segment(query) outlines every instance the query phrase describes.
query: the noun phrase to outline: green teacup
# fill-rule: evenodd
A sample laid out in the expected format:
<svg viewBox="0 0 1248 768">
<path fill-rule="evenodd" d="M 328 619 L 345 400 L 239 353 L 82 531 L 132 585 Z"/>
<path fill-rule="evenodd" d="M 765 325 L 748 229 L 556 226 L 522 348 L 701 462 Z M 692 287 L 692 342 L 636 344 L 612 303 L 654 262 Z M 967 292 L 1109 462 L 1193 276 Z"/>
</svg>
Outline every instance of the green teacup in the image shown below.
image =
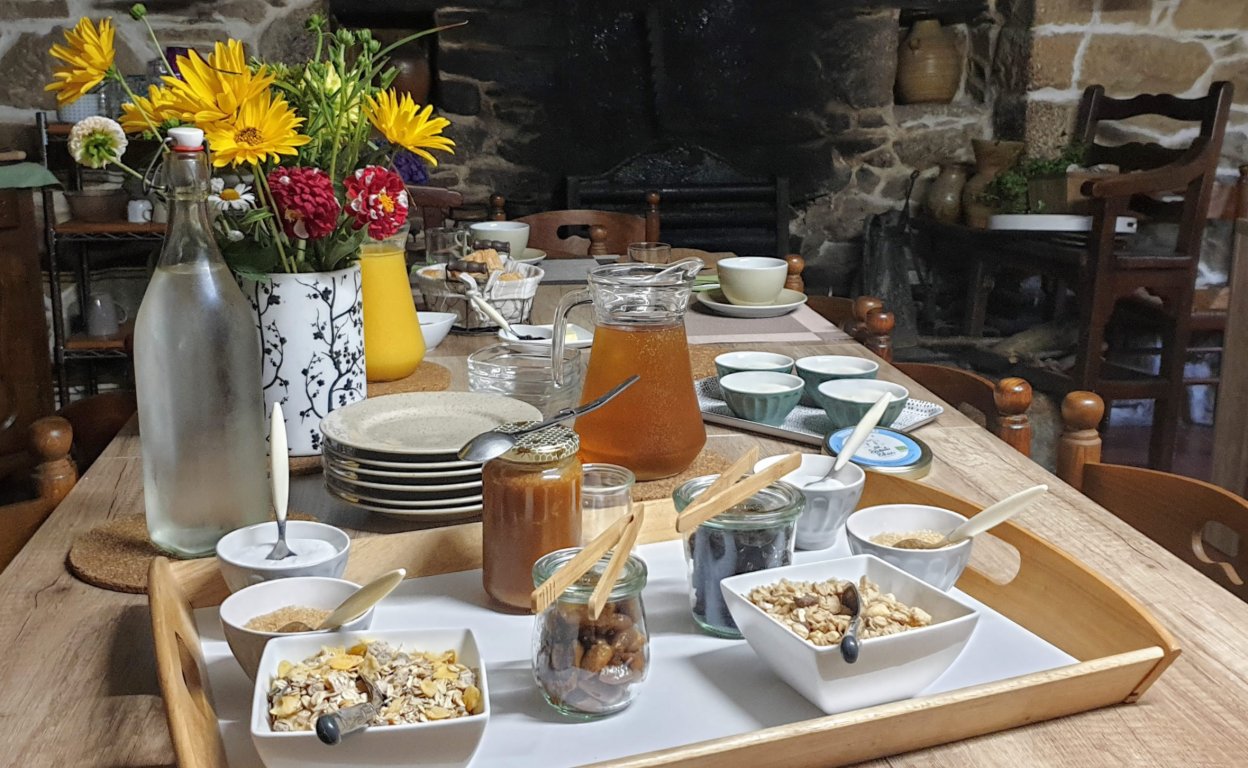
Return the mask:
<svg viewBox="0 0 1248 768">
<path fill-rule="evenodd" d="M 795 376 L 783 373 L 758 371 L 746 371 L 723 376 L 719 381 L 723 398 L 735 415 L 744 419 L 772 426 L 780 426 L 799 401 L 803 387 L 803 381 Z"/>
<path fill-rule="evenodd" d="M 721 354 L 717 356 L 714 361 L 718 377 L 722 378 L 733 373 L 749 371 L 769 371 L 787 374 L 791 372 L 794 364 L 793 358 L 775 353 L 755 351 L 738 351 Z"/>
<path fill-rule="evenodd" d="M 832 355 L 821 355 L 801 358 L 796 361 L 796 373 L 806 382 L 801 402 L 805 406 L 822 407 L 815 394 L 819 385 L 826 381 L 846 379 L 876 379 L 880 365 L 870 360 L 854 356 Z"/>
<path fill-rule="evenodd" d="M 827 415 L 833 431 L 857 425 L 884 392 L 889 393 L 893 398 L 886 408 L 878 426 L 890 427 L 901 413 L 909 397 L 909 392 L 905 387 L 891 382 L 869 379 L 839 379 L 824 382 L 816 388 L 815 397 Z"/>
</svg>

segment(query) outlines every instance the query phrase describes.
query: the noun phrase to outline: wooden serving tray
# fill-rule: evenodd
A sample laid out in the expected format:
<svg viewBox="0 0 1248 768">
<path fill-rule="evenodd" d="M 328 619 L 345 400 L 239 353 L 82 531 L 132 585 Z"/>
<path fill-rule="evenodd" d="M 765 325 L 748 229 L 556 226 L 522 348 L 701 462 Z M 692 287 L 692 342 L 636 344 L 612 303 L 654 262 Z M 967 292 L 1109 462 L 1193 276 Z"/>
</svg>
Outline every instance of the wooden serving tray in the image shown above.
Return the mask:
<svg viewBox="0 0 1248 768">
<path fill-rule="evenodd" d="M 1018 573 L 1002 584 L 969 566 L 956 586 L 1078 660 L 1078 664 L 928 696 L 633 756 L 598 764 L 615 768 L 676 765 L 715 768 L 752 768 L 759 765 L 783 765 L 795 768 L 849 764 L 954 741 L 1110 705 L 1134 702 L 1180 654 L 1174 638 L 1135 600 L 1056 547 L 1010 522 L 993 529 L 995 536 L 1018 551 Z M 157 558 L 150 567 L 149 592 L 159 680 L 178 764 L 181 768 L 228 768 L 226 754 L 205 682 L 207 677 L 193 610 L 218 605 L 229 594 L 214 559 L 180 562 Z M 345 577 L 361 583 L 395 567 L 405 567 L 413 578 L 481 567 L 481 527 L 476 523 L 356 540 Z M 966 500 L 902 478 L 868 472 L 861 506 L 885 503 L 935 504 L 973 517 L 980 509 Z M 646 502 L 646 525 L 640 540 L 650 542 L 676 538 L 673 507 L 668 500 Z"/>
</svg>

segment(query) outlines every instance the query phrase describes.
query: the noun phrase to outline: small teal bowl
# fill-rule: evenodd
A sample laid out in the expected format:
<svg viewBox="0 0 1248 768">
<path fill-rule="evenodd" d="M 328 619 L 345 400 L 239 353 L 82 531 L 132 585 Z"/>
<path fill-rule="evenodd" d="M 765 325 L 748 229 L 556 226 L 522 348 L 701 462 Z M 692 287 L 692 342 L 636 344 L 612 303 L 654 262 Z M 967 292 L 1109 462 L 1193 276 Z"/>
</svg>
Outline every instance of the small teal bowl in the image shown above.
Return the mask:
<svg viewBox="0 0 1248 768">
<path fill-rule="evenodd" d="M 801 379 L 790 374 L 761 371 L 747 371 L 727 375 L 718 380 L 725 401 L 733 413 L 741 418 L 771 426 L 780 426 L 800 400 L 803 384 Z"/>
<path fill-rule="evenodd" d="M 787 374 L 791 373 L 794 363 L 793 358 L 775 353 L 755 351 L 736 351 L 722 354 L 716 357 L 714 361 L 718 377 L 722 378 L 733 373 L 751 371 L 767 371 Z"/>
<path fill-rule="evenodd" d="M 833 431 L 857 425 L 878 399 L 882 392 L 888 392 L 893 399 L 886 408 L 878 426 L 888 427 L 898 418 L 908 401 L 909 393 L 905 387 L 891 382 L 872 379 L 839 379 L 825 382 L 819 385 L 815 392 L 816 399 L 827 415 Z"/>
<path fill-rule="evenodd" d="M 826 381 L 846 379 L 876 379 L 879 368 L 878 363 L 864 358 L 840 355 L 820 355 L 801 358 L 796 361 L 796 373 L 806 382 L 801 402 L 805 406 L 820 407 L 815 392 L 820 384 Z"/>
</svg>

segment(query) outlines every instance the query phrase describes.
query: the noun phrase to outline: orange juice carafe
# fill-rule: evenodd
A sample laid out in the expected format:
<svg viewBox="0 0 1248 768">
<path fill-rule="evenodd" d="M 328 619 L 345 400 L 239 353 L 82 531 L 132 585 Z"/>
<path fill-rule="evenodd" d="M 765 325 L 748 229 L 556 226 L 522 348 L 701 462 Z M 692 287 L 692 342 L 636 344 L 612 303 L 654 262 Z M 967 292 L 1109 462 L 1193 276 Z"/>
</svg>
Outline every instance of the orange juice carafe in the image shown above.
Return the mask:
<svg viewBox="0 0 1248 768">
<path fill-rule="evenodd" d="M 639 481 L 675 476 L 691 464 L 705 444 L 706 434 L 694 387 L 684 323 L 693 281 L 703 263 L 695 258 L 669 265 L 629 263 L 600 266 L 589 272 L 589 288 L 566 295 L 558 307 L 552 347 L 553 359 L 562 359 L 567 313 L 576 306 L 592 302 L 597 326 L 580 402 L 585 403 L 601 395 L 634 373 L 641 379 L 604 408 L 576 419 L 575 428 L 581 439 L 581 461 L 619 464 L 633 471 Z M 556 386 L 561 385 L 556 368 Z"/>
<path fill-rule="evenodd" d="M 389 381 L 405 378 L 414 372 L 424 357 L 425 346 L 409 281 L 404 248 L 406 230 L 384 241 L 370 241 L 361 246 L 360 262 L 362 277 L 364 340 L 366 376 L 368 381 Z"/>
</svg>

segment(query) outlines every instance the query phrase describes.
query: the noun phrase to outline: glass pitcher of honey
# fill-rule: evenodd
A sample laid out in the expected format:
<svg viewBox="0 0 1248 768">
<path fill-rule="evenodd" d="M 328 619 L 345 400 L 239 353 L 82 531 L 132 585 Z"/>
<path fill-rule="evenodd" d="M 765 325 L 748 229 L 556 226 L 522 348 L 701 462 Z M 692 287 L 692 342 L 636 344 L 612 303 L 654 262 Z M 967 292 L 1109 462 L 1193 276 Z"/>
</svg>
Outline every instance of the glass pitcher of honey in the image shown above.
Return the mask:
<svg viewBox="0 0 1248 768">
<path fill-rule="evenodd" d="M 610 406 L 578 418 L 574 428 L 580 436 L 582 462 L 614 463 L 631 469 L 639 481 L 675 476 L 691 464 L 706 443 L 706 433 L 694 387 L 684 324 L 694 278 L 703 265 L 699 259 L 688 259 L 670 265 L 629 263 L 600 266 L 589 271 L 588 288 L 564 295 L 556 312 L 551 359 L 562 359 L 568 313 L 577 306 L 592 303 L 597 327 L 580 400 L 581 404 L 595 399 L 634 373 L 641 379 L 620 395 Z M 562 386 L 559 366 L 555 366 L 555 386 Z"/>
</svg>

